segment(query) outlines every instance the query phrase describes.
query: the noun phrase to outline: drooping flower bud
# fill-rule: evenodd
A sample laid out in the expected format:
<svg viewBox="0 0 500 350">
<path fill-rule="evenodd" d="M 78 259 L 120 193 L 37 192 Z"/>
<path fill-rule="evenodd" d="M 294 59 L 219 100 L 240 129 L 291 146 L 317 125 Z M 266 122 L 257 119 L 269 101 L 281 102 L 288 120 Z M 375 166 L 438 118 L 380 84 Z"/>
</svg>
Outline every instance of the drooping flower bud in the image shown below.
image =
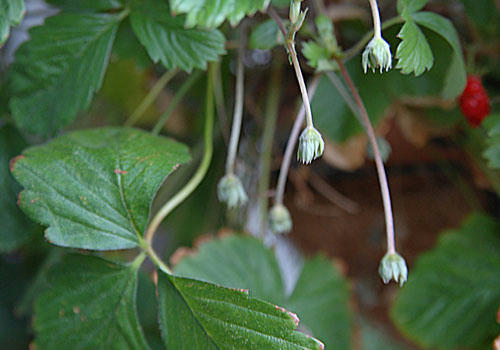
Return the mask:
<svg viewBox="0 0 500 350">
<path fill-rule="evenodd" d="M 380 36 L 375 36 L 368 44 L 365 48 L 362 55 L 362 64 L 364 72 L 366 73 L 368 68 L 371 68 L 374 73 L 377 68 L 379 68 L 381 74 L 384 68 L 387 71 L 392 68 L 392 57 L 389 44 Z"/>
<path fill-rule="evenodd" d="M 401 287 L 407 280 L 408 270 L 405 261 L 403 257 L 397 253 L 387 253 L 381 261 L 379 268 L 379 274 L 386 285 L 391 279 L 398 283 Z"/>
<path fill-rule="evenodd" d="M 271 209 L 269 213 L 269 222 L 271 231 L 276 234 L 280 234 L 289 233 L 292 228 L 292 220 L 290 214 L 288 210 L 284 205 L 280 204 L 275 204 Z"/>
<path fill-rule="evenodd" d="M 321 135 L 314 127 L 310 126 L 304 129 L 300 136 L 297 157 L 299 161 L 308 164 L 323 154 L 325 145 Z"/>
<path fill-rule="evenodd" d="M 217 187 L 218 191 L 218 197 L 220 201 L 226 203 L 229 208 L 232 208 L 241 206 L 247 202 L 248 198 L 243 186 L 239 178 L 233 174 L 226 174 L 219 182 Z"/>
</svg>

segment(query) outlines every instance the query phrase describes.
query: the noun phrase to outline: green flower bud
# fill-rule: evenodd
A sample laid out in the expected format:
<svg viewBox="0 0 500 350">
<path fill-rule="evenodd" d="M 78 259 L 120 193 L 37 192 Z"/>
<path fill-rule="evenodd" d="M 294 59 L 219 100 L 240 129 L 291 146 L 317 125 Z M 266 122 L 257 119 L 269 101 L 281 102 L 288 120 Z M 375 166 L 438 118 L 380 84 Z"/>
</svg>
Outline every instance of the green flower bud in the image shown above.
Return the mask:
<svg viewBox="0 0 500 350">
<path fill-rule="evenodd" d="M 233 174 L 227 174 L 219 181 L 217 189 L 218 189 L 218 197 L 220 201 L 226 203 L 230 209 L 232 208 L 241 206 L 247 202 L 248 198 L 243 186 L 239 178 Z"/>
<path fill-rule="evenodd" d="M 389 44 L 380 36 L 375 36 L 368 44 L 363 52 L 362 57 L 362 64 L 364 72 L 366 73 L 368 68 L 371 68 L 374 73 L 376 68 L 380 68 L 380 72 L 381 74 L 384 68 L 387 72 L 392 66 L 392 57 Z"/>
<path fill-rule="evenodd" d="M 399 282 L 401 287 L 407 280 L 408 271 L 405 260 L 402 256 L 397 253 L 392 253 L 394 254 L 387 253 L 381 261 L 379 268 L 379 274 L 386 285 L 392 278 L 395 282 Z"/>
<path fill-rule="evenodd" d="M 277 204 L 272 207 L 269 213 L 269 222 L 271 231 L 276 234 L 280 234 L 289 233 L 292 228 L 292 220 L 290 214 L 288 210 L 285 206 L 281 204 Z"/>
<path fill-rule="evenodd" d="M 299 145 L 297 155 L 298 160 L 306 164 L 311 163 L 315 159 L 319 157 L 323 154 L 324 148 L 324 142 L 320 133 L 313 127 L 306 127 L 301 134 L 299 140 Z"/>
<path fill-rule="evenodd" d="M 291 0 L 290 7 L 289 17 L 290 21 L 292 24 L 296 24 L 299 19 L 299 18 L 301 15 L 301 4 L 302 0 Z"/>
</svg>

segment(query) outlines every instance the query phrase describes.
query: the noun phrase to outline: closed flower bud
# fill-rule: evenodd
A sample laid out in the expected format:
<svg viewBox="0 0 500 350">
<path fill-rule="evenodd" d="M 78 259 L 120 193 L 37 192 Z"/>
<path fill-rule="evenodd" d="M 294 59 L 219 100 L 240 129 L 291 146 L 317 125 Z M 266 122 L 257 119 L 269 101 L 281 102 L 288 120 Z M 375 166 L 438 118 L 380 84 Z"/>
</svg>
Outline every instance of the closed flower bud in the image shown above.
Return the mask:
<svg viewBox="0 0 500 350">
<path fill-rule="evenodd" d="M 239 178 L 233 174 L 227 174 L 219 181 L 217 189 L 218 189 L 218 197 L 220 201 L 226 203 L 229 208 L 239 207 L 246 203 L 248 199 L 247 195 Z"/>
<path fill-rule="evenodd" d="M 320 133 L 313 127 L 306 127 L 301 134 L 299 140 L 299 145 L 297 155 L 298 160 L 306 164 L 311 163 L 315 159 L 319 157 L 323 154 L 324 148 L 324 142 Z"/>
<path fill-rule="evenodd" d="M 405 260 L 402 256 L 397 253 L 387 253 L 381 261 L 379 268 L 379 274 L 386 285 L 391 279 L 398 283 L 401 287 L 407 280 L 408 271 Z"/>
<path fill-rule="evenodd" d="M 384 68 L 387 72 L 392 66 L 392 57 L 389 44 L 380 36 L 375 36 L 368 44 L 363 52 L 362 57 L 362 64 L 364 72 L 366 73 L 368 68 L 371 68 L 374 73 L 376 68 L 380 68 L 380 72 L 381 74 Z"/>
<path fill-rule="evenodd" d="M 278 234 L 289 233 L 292 228 L 292 222 L 290 214 L 288 210 L 285 206 L 281 204 L 277 204 L 272 207 L 269 213 L 269 220 L 270 228 L 273 233 Z"/>
</svg>

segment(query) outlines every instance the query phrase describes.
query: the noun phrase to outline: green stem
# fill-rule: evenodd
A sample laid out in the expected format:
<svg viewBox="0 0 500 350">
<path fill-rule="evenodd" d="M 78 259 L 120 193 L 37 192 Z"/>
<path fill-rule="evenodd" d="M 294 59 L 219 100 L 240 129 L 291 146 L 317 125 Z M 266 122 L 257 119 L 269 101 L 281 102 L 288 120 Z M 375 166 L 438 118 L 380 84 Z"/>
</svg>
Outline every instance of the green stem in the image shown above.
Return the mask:
<svg viewBox="0 0 500 350">
<path fill-rule="evenodd" d="M 306 86 L 296 52 L 294 38 L 295 32 L 287 33 L 285 28 L 283 22 L 279 16 L 272 7 L 269 6 L 268 13 L 277 23 L 285 39 L 286 46 L 292 62 L 295 72 L 301 93 L 303 101 L 305 107 L 306 123 L 308 127 L 314 127 L 313 124 L 312 114 Z"/>
<path fill-rule="evenodd" d="M 132 126 L 141 118 L 144 113 L 151 105 L 156 99 L 160 93 L 168 83 L 177 73 L 179 69 L 173 69 L 164 73 L 149 92 L 140 104 L 131 115 L 127 120 L 124 125 L 127 126 Z"/>
<path fill-rule="evenodd" d="M 171 114 L 175 109 L 185 95 L 199 78 L 201 75 L 201 71 L 195 71 L 195 72 L 188 77 L 188 78 L 182 85 L 177 92 L 164 113 L 160 117 L 158 121 L 151 132 L 154 135 L 158 135 L 162 128 L 165 124 Z"/>
<path fill-rule="evenodd" d="M 380 16 L 377 1 L 375 0 L 369 0 L 373 20 L 374 36 L 376 38 L 381 38 L 382 35 L 381 32 Z"/>
<path fill-rule="evenodd" d="M 155 233 L 160 224 L 168 214 L 187 198 L 198 186 L 206 175 L 211 162 L 213 151 L 213 136 L 214 114 L 214 97 L 213 91 L 215 67 L 215 63 L 210 63 L 208 71 L 208 75 L 206 93 L 206 117 L 204 131 L 204 137 L 205 151 L 201 162 L 197 170 L 193 176 L 185 186 L 166 203 L 163 206 L 156 214 L 149 225 L 145 235 L 145 240 L 148 246 L 150 246 Z"/>
<path fill-rule="evenodd" d="M 258 186 L 258 191 L 261 214 L 261 235 L 265 235 L 267 228 L 267 223 L 268 201 L 267 194 L 269 190 L 272 155 L 273 140 L 275 133 L 279 107 L 281 87 L 281 78 L 282 76 L 281 63 L 278 59 L 273 62 L 272 74 L 269 89 L 267 93 L 267 100 L 265 112 L 265 121 L 261 144 L 260 167 L 260 174 Z"/>
</svg>

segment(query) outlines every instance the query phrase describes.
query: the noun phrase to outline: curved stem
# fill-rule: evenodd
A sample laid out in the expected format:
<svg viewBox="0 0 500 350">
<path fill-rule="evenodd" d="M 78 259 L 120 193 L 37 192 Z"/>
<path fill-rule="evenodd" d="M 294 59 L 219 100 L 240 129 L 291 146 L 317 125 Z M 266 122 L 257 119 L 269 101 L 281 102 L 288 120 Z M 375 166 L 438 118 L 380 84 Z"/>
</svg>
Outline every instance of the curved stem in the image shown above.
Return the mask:
<svg viewBox="0 0 500 350">
<path fill-rule="evenodd" d="M 363 118 L 366 130 L 373 150 L 380 186 L 384 208 L 386 225 L 387 247 L 387 251 L 391 254 L 395 253 L 394 225 L 390 194 L 385 170 L 376 139 L 375 133 L 371 123 L 366 109 L 357 89 L 354 84 L 343 62 L 338 58 L 337 61 L 340 71 L 354 98 Z"/>
<path fill-rule="evenodd" d="M 205 176 L 207 172 L 211 162 L 213 151 L 213 139 L 214 109 L 214 99 L 213 92 L 215 63 L 211 63 L 209 66 L 206 93 L 206 118 L 204 130 L 204 137 L 205 151 L 201 162 L 197 170 L 194 175 L 184 187 L 166 203 L 164 205 L 156 214 L 149 225 L 145 235 L 145 240 L 148 246 L 150 246 L 154 235 L 158 227 L 165 217 L 191 194 L 201 182 Z"/>
<path fill-rule="evenodd" d="M 374 37 L 379 38 L 381 37 L 381 31 L 380 16 L 378 7 L 377 2 L 376 0 L 369 0 L 373 19 L 374 31 Z"/>
<path fill-rule="evenodd" d="M 268 7 L 268 14 L 275 20 L 283 35 L 285 39 L 287 49 L 291 59 L 296 75 L 305 108 L 306 122 L 308 127 L 313 127 L 313 122 L 311 109 L 306 86 L 296 52 L 295 47 L 294 38 L 293 40 L 294 33 L 287 33 L 283 22 L 279 16 L 272 7 Z"/>
<path fill-rule="evenodd" d="M 154 135 L 158 135 L 162 128 L 165 124 L 171 114 L 175 109 L 185 95 L 193 85 L 197 81 L 201 75 L 201 71 L 196 71 L 189 76 L 187 80 L 183 83 L 170 103 L 168 107 L 165 111 L 160 117 L 158 121 L 151 132 Z"/>
<path fill-rule="evenodd" d="M 140 104 L 134 111 L 124 124 L 126 126 L 131 126 L 137 122 L 158 96 L 163 89 L 174 76 L 178 73 L 178 69 L 173 69 L 164 73 L 149 92 Z"/>
<path fill-rule="evenodd" d="M 236 82 L 235 103 L 233 120 L 226 164 L 226 174 L 233 174 L 234 172 L 235 161 L 237 152 L 238 143 L 240 135 L 243 114 L 244 92 L 244 65 L 243 61 L 244 45 L 244 32 L 242 28 L 240 31 L 240 37 L 237 61 Z"/>
<path fill-rule="evenodd" d="M 303 103 L 296 118 L 291 132 L 288 141 L 282 162 L 278 179 L 277 186 L 274 197 L 274 204 L 283 204 L 283 200 L 287 177 L 291 163 L 292 157 L 295 147 L 305 116 L 305 107 Z M 313 97 L 316 91 L 317 86 L 319 82 L 319 76 L 315 76 L 309 86 L 309 98 Z"/>
</svg>

